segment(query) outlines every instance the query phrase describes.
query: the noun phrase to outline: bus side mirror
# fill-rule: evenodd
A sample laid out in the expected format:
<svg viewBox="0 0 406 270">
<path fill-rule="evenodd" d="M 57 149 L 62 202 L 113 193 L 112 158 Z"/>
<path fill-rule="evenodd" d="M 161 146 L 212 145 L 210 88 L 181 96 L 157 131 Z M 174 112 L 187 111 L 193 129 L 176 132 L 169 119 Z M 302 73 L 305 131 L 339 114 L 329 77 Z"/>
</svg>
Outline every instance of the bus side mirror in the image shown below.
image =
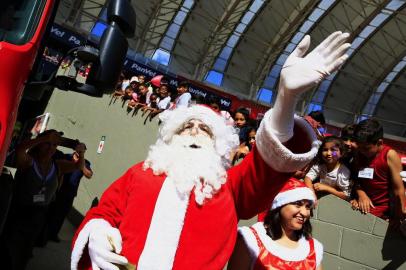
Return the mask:
<svg viewBox="0 0 406 270">
<path fill-rule="evenodd" d="M 120 75 L 125 59 L 128 47 L 128 42 L 126 37 L 133 37 L 135 32 L 136 22 L 136 16 L 133 8 L 129 0 L 112 0 L 109 4 L 107 14 L 109 25 L 104 32 L 100 40 L 99 49 L 99 56 L 98 61 L 94 61 L 86 82 L 87 85 L 93 86 L 100 92 L 97 96 L 101 96 L 105 92 L 114 90 Z M 95 96 L 95 90 L 88 94 Z M 86 88 L 78 91 L 86 93 Z"/>
</svg>

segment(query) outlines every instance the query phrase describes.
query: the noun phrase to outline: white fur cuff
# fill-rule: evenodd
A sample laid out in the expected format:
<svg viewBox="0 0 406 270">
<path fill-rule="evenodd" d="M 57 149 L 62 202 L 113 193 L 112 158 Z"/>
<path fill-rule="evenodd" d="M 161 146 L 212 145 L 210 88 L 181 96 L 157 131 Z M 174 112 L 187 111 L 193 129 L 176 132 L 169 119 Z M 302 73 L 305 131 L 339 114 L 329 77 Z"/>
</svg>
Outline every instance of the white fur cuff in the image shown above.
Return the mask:
<svg viewBox="0 0 406 270">
<path fill-rule="evenodd" d="M 295 126 L 296 126 L 305 131 L 307 138 L 300 138 L 294 135 L 293 138 L 299 144 L 311 144 L 311 149 L 305 153 L 294 153 L 284 146 L 277 137 L 274 130 L 270 124 L 269 117 L 273 110 L 269 110 L 265 115 L 258 130 L 256 137 L 256 145 L 261 156 L 268 165 L 277 171 L 282 172 L 293 172 L 301 169 L 304 167 L 316 156 L 320 143 L 317 139 L 316 135 L 310 125 L 302 118 L 295 116 Z"/>
<path fill-rule="evenodd" d="M 83 254 L 83 251 L 86 247 L 89 238 L 90 232 L 96 228 L 105 227 L 103 228 L 112 227 L 106 220 L 102 219 L 93 219 L 88 222 L 87 222 L 78 235 L 78 236 L 73 247 L 73 248 L 71 256 L 71 270 L 77 270 L 78 268 L 78 264 Z"/>
</svg>

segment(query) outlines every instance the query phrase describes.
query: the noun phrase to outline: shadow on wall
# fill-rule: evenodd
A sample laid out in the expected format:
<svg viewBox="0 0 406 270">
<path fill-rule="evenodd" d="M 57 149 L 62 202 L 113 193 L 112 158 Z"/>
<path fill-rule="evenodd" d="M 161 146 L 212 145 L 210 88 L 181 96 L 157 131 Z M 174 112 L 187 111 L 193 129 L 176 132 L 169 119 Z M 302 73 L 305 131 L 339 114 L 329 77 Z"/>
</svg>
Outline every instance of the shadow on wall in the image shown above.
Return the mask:
<svg viewBox="0 0 406 270">
<path fill-rule="evenodd" d="M 314 237 L 320 241 L 324 246 L 323 269 L 343 269 L 347 270 L 364 269 L 406 269 L 406 237 L 403 237 L 400 233 L 392 231 L 388 227 L 388 222 L 369 214 L 364 215 L 357 211 L 352 210 L 349 203 L 338 198 L 332 195 L 328 195 L 319 199 L 318 207 L 315 209 L 312 221 Z"/>
</svg>

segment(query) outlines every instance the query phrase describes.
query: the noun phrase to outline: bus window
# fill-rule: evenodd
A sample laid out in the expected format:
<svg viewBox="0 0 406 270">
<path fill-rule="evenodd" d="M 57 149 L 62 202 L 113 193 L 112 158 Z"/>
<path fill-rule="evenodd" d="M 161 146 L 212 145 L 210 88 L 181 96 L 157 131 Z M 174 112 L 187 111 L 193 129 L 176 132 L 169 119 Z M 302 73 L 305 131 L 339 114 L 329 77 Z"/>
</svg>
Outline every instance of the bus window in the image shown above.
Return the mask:
<svg viewBox="0 0 406 270">
<path fill-rule="evenodd" d="M 0 4 L 0 41 L 4 41 L 16 45 L 22 45 L 30 41 L 38 26 L 44 8 L 47 0 L 2 0 Z"/>
</svg>

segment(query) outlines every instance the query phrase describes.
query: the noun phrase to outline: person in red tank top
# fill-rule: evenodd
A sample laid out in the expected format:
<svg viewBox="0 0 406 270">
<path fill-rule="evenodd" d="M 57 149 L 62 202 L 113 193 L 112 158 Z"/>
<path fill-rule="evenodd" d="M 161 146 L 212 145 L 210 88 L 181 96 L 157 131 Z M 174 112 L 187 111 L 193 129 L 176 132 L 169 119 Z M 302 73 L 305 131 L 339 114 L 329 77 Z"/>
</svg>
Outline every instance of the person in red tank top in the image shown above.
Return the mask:
<svg viewBox="0 0 406 270">
<path fill-rule="evenodd" d="M 249 269 L 258 270 L 270 270 L 277 269 L 284 270 L 305 269 L 322 270 L 321 264 L 323 253 L 323 247 L 321 243 L 311 237 L 310 212 L 314 205 L 316 198 L 313 191 L 302 182 L 292 177 L 284 186 L 281 191 L 275 198 L 270 209 L 267 213 L 263 222 L 259 222 L 250 227 L 243 227 L 239 228 L 239 236 L 231 258 L 228 264 L 228 270 L 232 270 L 236 269 L 241 270 Z"/>
<path fill-rule="evenodd" d="M 354 162 L 353 171 L 356 181 L 355 189 L 358 200 L 352 205 L 357 209 L 359 209 L 363 214 L 370 213 L 383 219 L 390 219 L 393 225 L 398 226 L 402 220 L 406 217 L 405 201 L 405 193 L 403 183 L 400 176 L 401 166 L 401 162 L 399 156 L 396 151 L 383 144 L 383 128 L 377 120 L 367 119 L 362 121 L 355 127 L 354 136 L 358 146 L 358 152 Z M 393 214 L 390 208 L 391 193 L 393 196 Z"/>
</svg>

